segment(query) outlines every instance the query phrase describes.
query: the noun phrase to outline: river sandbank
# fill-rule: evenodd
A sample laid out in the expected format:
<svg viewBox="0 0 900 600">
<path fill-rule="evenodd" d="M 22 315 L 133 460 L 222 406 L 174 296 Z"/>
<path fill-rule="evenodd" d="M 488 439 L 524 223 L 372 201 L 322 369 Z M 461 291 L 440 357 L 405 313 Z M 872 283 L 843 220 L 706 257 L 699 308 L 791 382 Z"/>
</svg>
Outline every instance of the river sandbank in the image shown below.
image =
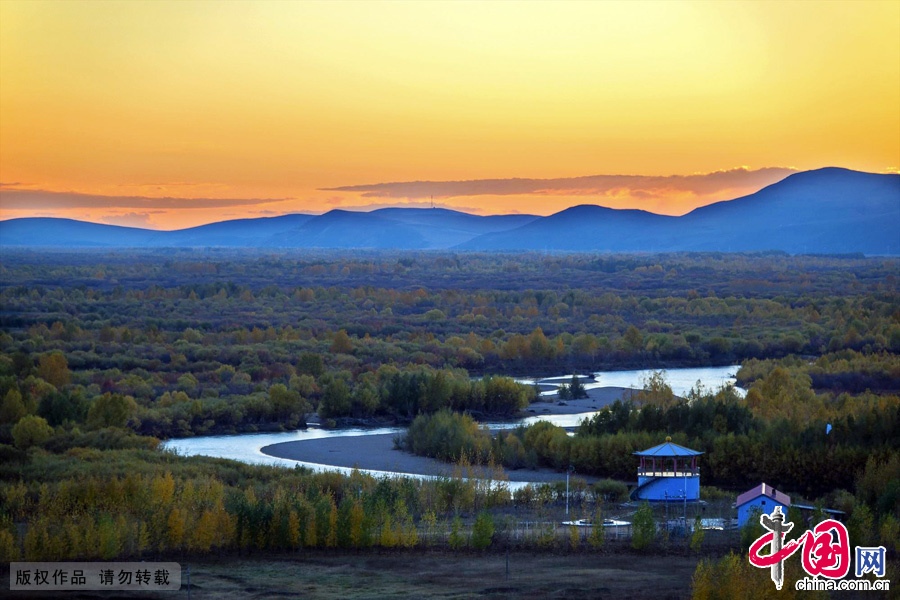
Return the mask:
<svg viewBox="0 0 900 600">
<path fill-rule="evenodd" d="M 377 434 L 372 435 L 283 442 L 262 447 L 260 451 L 267 455 L 279 458 L 323 465 L 398 473 L 402 475 L 454 476 L 454 465 L 432 458 L 414 455 L 394 447 L 394 434 Z M 565 481 L 565 474 L 548 469 L 522 469 L 505 471 L 510 482 L 542 482 Z M 487 474 L 483 468 L 471 467 L 473 477 L 481 477 Z M 581 477 L 590 483 L 597 478 Z"/>
</svg>

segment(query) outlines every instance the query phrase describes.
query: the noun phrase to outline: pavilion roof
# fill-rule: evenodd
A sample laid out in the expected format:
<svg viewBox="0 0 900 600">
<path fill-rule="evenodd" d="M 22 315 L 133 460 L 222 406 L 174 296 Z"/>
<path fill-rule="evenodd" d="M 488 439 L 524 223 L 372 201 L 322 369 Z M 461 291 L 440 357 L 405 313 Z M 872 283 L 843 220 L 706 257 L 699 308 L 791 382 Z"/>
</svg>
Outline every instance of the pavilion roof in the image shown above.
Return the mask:
<svg viewBox="0 0 900 600">
<path fill-rule="evenodd" d="M 633 455 L 649 457 L 689 457 L 701 455 L 703 452 L 698 451 L 687 448 L 667 440 L 666 442 L 646 450 L 634 453 Z"/>
</svg>

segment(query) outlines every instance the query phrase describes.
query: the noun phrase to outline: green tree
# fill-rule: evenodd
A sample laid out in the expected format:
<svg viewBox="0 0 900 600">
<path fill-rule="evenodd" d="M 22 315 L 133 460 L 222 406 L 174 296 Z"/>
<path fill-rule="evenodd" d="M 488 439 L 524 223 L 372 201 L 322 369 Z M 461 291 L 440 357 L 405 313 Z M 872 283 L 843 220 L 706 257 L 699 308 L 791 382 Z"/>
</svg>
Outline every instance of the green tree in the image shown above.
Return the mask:
<svg viewBox="0 0 900 600">
<path fill-rule="evenodd" d="M 762 511 L 757 507 L 750 511 L 748 518 L 740 532 L 741 536 L 741 546 L 746 552 L 752 543 L 765 532 L 760 522 L 760 518 Z M 795 523 L 794 529 L 802 529 L 802 524 Z"/>
<path fill-rule="evenodd" d="M 308 352 L 300 355 L 297 362 L 296 369 L 298 374 L 311 376 L 318 379 L 324 372 L 324 363 L 321 355 L 314 353 Z"/>
<path fill-rule="evenodd" d="M 46 419 L 53 426 L 62 424 L 66 421 L 79 422 L 83 421 L 87 410 L 88 404 L 80 391 L 54 392 L 42 398 L 38 408 L 38 414 Z"/>
<path fill-rule="evenodd" d="M 574 525 L 569 525 L 569 542 L 571 550 L 576 551 L 580 548 L 581 542 L 581 536 L 580 531 L 578 526 Z"/>
<path fill-rule="evenodd" d="M 34 415 L 29 415 L 24 417 L 13 427 L 12 432 L 13 439 L 16 446 L 21 449 L 26 449 L 36 445 L 41 445 L 53 436 L 53 430 L 49 425 L 45 419 Z"/>
<path fill-rule="evenodd" d="M 883 517 L 879 530 L 880 543 L 889 551 L 900 552 L 900 521 L 893 514 L 889 514 Z"/>
<path fill-rule="evenodd" d="M 647 548 L 653 544 L 657 536 L 657 526 L 650 505 L 645 501 L 634 514 L 632 524 L 632 547 L 639 550 Z"/>
<path fill-rule="evenodd" d="M 104 560 L 110 560 L 117 557 L 122 548 L 122 538 L 119 536 L 125 532 L 118 531 L 111 517 L 106 516 L 100 520 L 98 528 L 98 534 L 100 542 L 99 548 L 100 558 Z"/>
<path fill-rule="evenodd" d="M 465 537 L 462 530 L 463 528 L 463 523 L 459 515 L 453 517 L 449 539 L 449 544 L 452 549 L 457 550 L 463 548 L 466 543 Z"/>
<path fill-rule="evenodd" d="M 693 552 L 698 553 L 701 551 L 705 536 L 705 532 L 703 528 L 701 517 L 697 515 L 694 521 L 693 530 L 690 540 L 690 547 Z"/>
<path fill-rule="evenodd" d="M 319 406 L 319 415 L 323 418 L 330 418 L 338 416 L 345 416 L 350 413 L 351 405 L 351 396 L 349 388 L 343 379 L 336 379 L 325 386 L 322 399 Z"/>
<path fill-rule="evenodd" d="M 361 502 L 357 500 L 352 503 L 349 516 L 349 541 L 352 547 L 357 548 L 363 546 L 364 540 L 364 532 L 363 530 L 365 517 L 365 513 Z"/>
<path fill-rule="evenodd" d="M 491 545 L 495 527 L 491 514 L 485 511 L 481 511 L 477 517 L 472 532 L 472 544 L 474 548 L 482 550 Z"/>
<path fill-rule="evenodd" d="M 424 543 L 426 546 L 433 543 L 432 537 L 436 531 L 437 523 L 437 517 L 433 509 L 430 509 L 422 515 L 421 522 L 424 528 L 424 535 L 425 533 Z"/>
<path fill-rule="evenodd" d="M 88 411 L 87 424 L 91 427 L 96 429 L 108 427 L 125 427 L 129 419 L 137 410 L 137 405 L 132 397 L 119 394 L 106 393 L 96 398 Z"/>
<path fill-rule="evenodd" d="M 573 375 L 569 384 L 569 390 L 571 398 L 575 400 L 588 397 L 587 391 L 584 386 L 580 379 L 577 375 Z"/>
<path fill-rule="evenodd" d="M 604 545 L 605 539 L 605 533 L 604 521 L 601 510 L 599 507 L 596 511 L 593 522 L 589 539 L 589 543 L 596 549 L 600 549 Z"/>
<path fill-rule="evenodd" d="M 289 385 L 290 389 L 299 393 L 301 397 L 308 398 L 318 391 L 314 377 L 307 374 L 295 375 L 290 378 Z"/>
<path fill-rule="evenodd" d="M 310 408 L 297 391 L 291 390 L 282 384 L 274 384 L 269 388 L 268 393 L 270 406 L 275 418 L 282 420 L 301 416 L 308 412 Z"/>
<path fill-rule="evenodd" d="M 858 503 L 854 508 L 847 525 L 849 537 L 855 545 L 867 546 L 871 546 L 875 540 L 875 522 L 872 512 L 866 504 Z"/>
</svg>

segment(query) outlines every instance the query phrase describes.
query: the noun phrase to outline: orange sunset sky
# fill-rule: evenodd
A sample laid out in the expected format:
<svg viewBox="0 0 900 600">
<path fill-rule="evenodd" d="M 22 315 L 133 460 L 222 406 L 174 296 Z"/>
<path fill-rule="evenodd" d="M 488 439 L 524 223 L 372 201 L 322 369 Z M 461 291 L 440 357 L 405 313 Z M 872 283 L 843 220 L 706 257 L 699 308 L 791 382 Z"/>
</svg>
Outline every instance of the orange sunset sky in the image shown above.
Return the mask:
<svg viewBox="0 0 900 600">
<path fill-rule="evenodd" d="M 880 173 L 900 168 L 900 2 L 455 2 L 52 2 L 1 0 L 0 13 L 0 217 L 53 216 L 167 229 L 226 219 L 347 208 L 435 204 L 481 214 L 520 212 L 548 214 L 583 202 L 679 215 L 697 206 L 750 193 L 795 171 L 834 165 Z"/>
</svg>

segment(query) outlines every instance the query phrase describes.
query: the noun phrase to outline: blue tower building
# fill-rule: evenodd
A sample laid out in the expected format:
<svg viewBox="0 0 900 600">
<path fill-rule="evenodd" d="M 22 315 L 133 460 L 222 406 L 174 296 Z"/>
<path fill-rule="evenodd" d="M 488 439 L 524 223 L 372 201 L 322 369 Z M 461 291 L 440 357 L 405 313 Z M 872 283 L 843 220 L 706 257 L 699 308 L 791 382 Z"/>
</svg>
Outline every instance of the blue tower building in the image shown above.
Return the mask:
<svg viewBox="0 0 900 600">
<path fill-rule="evenodd" d="M 700 497 L 700 492 L 698 458 L 703 452 L 696 451 L 671 442 L 671 437 L 667 437 L 666 442 L 644 451 L 633 453 L 641 458 L 638 470 L 638 486 L 631 492 L 631 499 L 639 501 L 697 501 Z"/>
</svg>

